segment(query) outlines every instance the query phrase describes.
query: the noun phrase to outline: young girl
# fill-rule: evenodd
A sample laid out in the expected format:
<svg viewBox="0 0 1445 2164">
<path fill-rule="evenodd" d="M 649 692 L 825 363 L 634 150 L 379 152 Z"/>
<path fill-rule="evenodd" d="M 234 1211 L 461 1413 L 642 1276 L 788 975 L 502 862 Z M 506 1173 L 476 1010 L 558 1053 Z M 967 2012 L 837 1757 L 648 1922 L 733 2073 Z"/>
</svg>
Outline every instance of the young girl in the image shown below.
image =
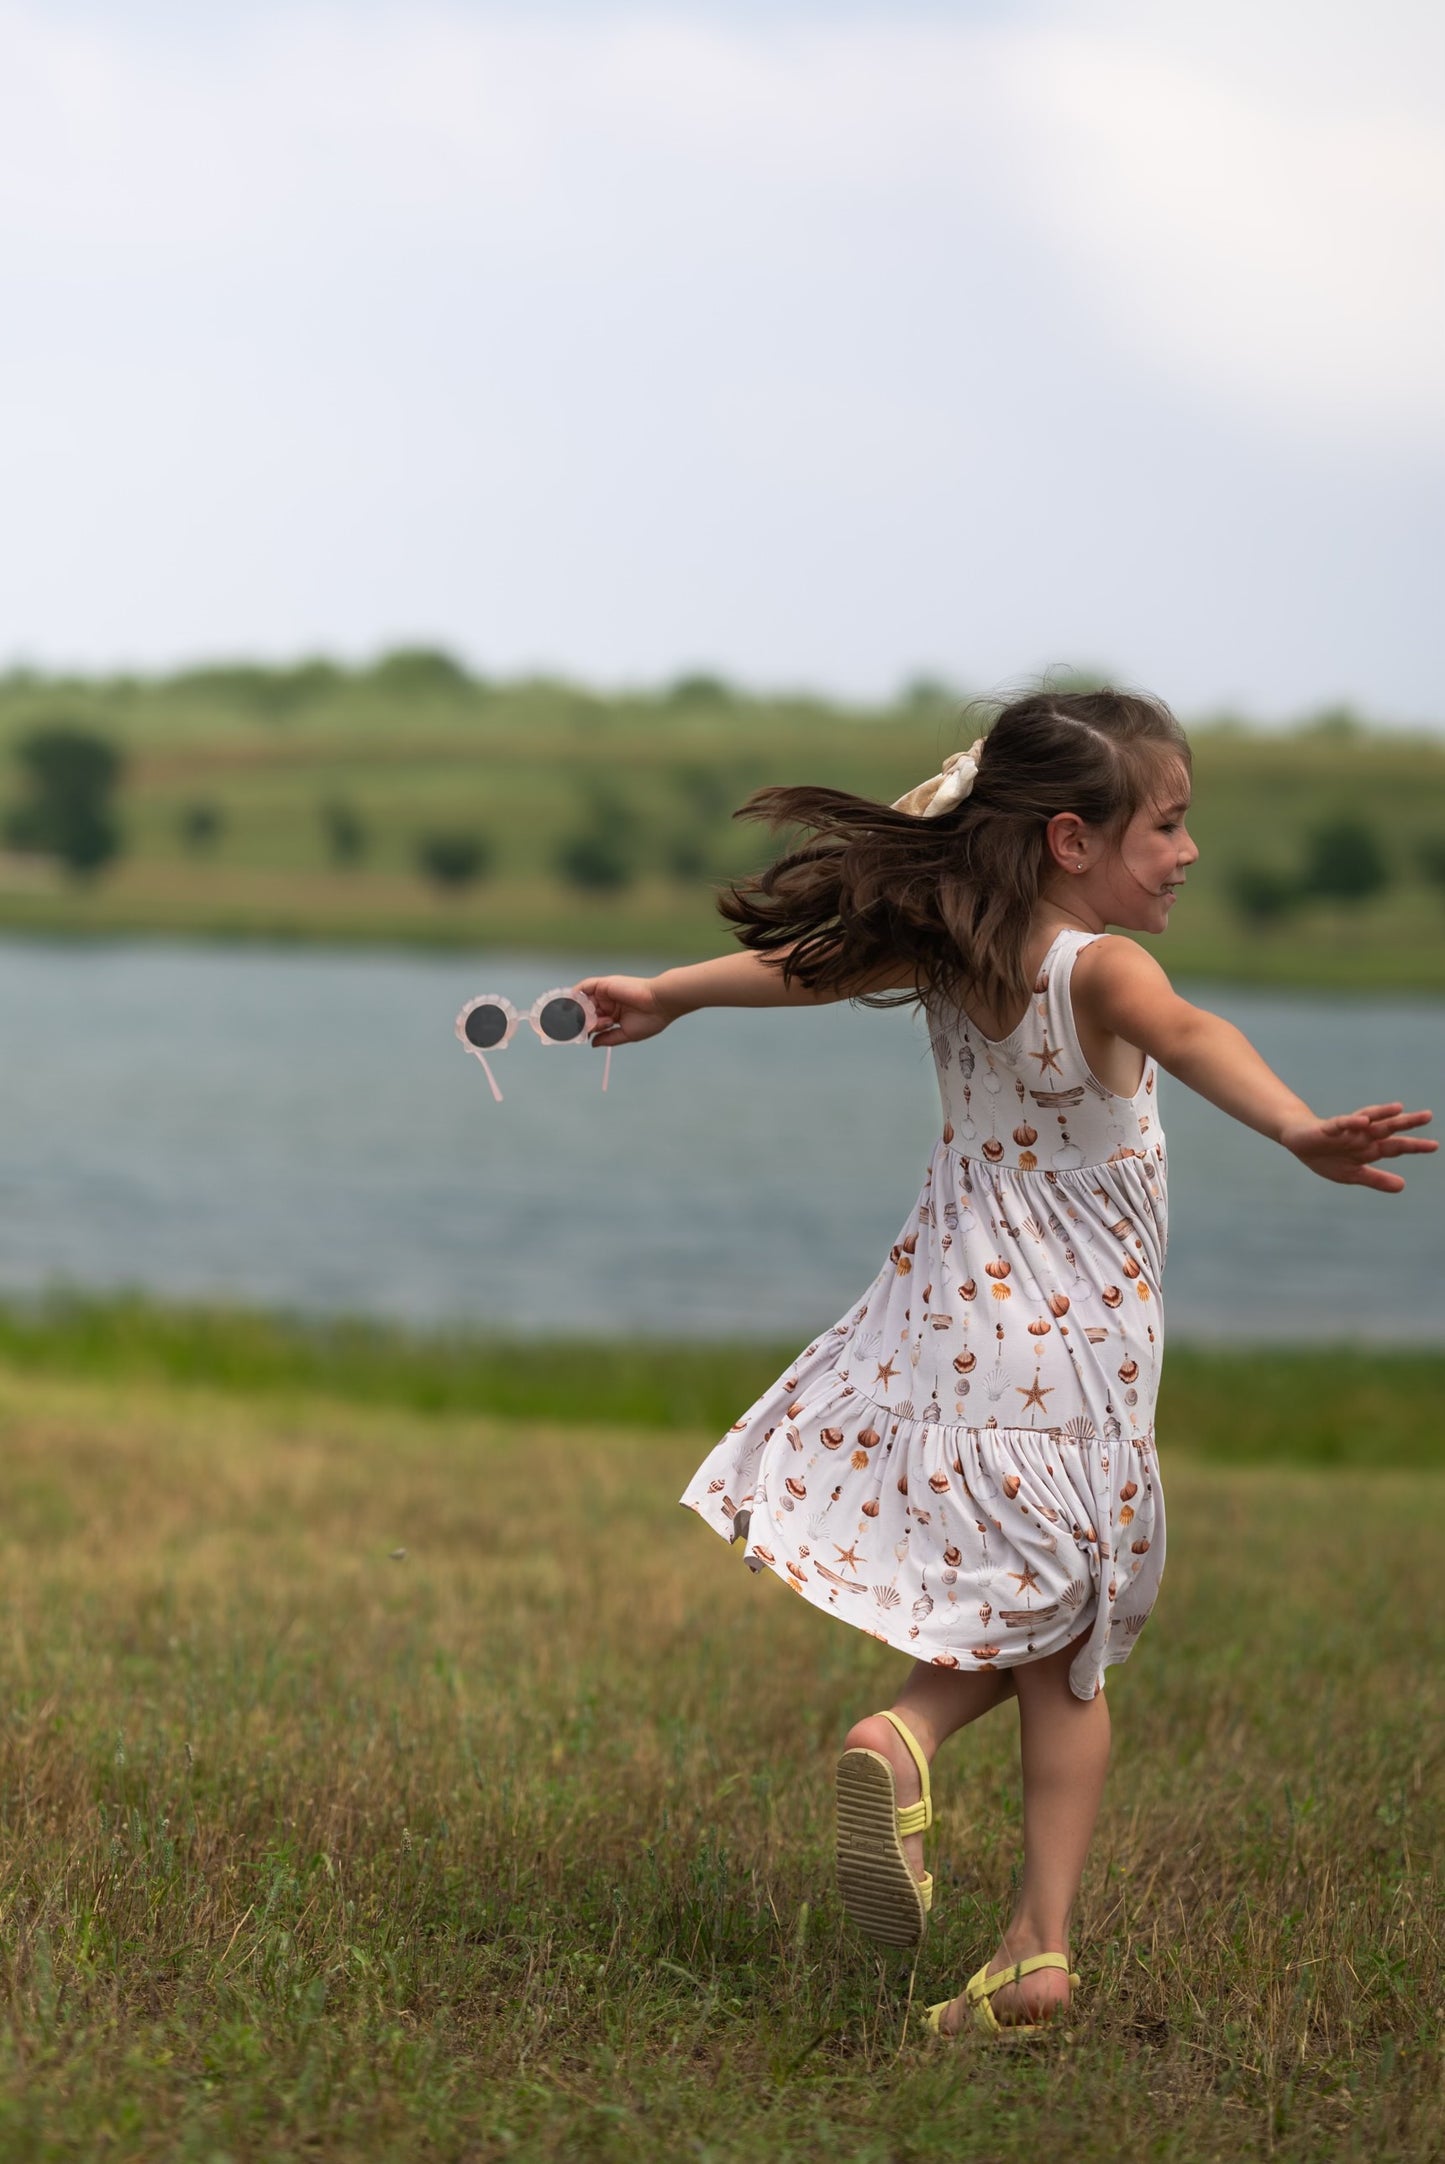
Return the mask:
<svg viewBox="0 0 1445 2164">
<path fill-rule="evenodd" d="M 1159 702 L 1107 691 L 1032 695 L 1003 708 L 987 736 L 890 807 L 822 788 L 768 788 L 749 801 L 747 814 L 811 829 L 812 838 L 721 899 L 748 952 L 641 978 L 590 979 L 599 1046 L 640 1042 L 701 1007 L 922 1002 L 929 1020 L 944 1121 L 919 1198 L 883 1268 L 856 1304 L 761 1397 L 700 1468 L 682 1501 L 810 1601 L 913 1657 L 894 1706 L 854 1725 L 838 1765 L 838 1888 L 851 1919 L 885 1945 L 919 1942 L 933 1897 L 921 1839 L 932 1818 L 929 1767 L 944 1739 L 1013 1695 L 1020 1706 L 1025 1858 L 1018 1902 L 999 1946 L 957 1997 L 929 2010 L 929 2027 L 949 2036 L 970 2016 L 991 2033 L 1033 2029 L 1069 2003 L 1069 1923 L 1101 1797 L 1110 1745 L 1104 1671 L 1130 1655 L 1158 1594 L 1166 1534 L 1152 1421 L 1164 1339 L 1159 1287 L 1166 1245 L 1166 1162 L 1155 1063 L 1328 1179 L 1395 1193 L 1405 1182 L 1378 1162 L 1437 1147 L 1409 1133 L 1431 1117 L 1390 1102 L 1322 1120 L 1275 1075 L 1236 1028 L 1178 997 L 1152 956 L 1107 929 L 1162 934 L 1197 849 L 1186 828 L 1192 769 L 1183 730 Z"/>
</svg>

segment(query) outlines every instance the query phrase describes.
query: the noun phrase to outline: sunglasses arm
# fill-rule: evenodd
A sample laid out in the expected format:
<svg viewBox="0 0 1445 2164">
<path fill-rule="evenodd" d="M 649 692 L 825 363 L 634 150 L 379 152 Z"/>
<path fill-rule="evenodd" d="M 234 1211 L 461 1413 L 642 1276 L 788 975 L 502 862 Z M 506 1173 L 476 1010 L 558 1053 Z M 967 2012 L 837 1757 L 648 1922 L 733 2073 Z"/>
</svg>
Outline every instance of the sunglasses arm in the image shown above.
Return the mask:
<svg viewBox="0 0 1445 2164">
<path fill-rule="evenodd" d="M 503 1094 L 498 1085 L 488 1062 L 481 1050 L 475 1046 L 468 1044 L 467 1048 L 479 1062 L 485 1073 L 495 1101 L 499 1103 L 503 1101 Z"/>
</svg>

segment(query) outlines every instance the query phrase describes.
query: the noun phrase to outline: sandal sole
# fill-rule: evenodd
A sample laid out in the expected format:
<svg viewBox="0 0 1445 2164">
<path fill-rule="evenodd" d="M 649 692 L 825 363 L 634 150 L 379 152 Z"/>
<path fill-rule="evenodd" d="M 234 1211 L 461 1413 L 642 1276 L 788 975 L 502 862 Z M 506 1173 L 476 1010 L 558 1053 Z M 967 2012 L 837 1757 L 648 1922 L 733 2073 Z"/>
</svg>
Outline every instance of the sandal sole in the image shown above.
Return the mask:
<svg viewBox="0 0 1445 2164">
<path fill-rule="evenodd" d="M 836 1778 L 837 1820 L 836 1883 L 846 1913 L 855 1926 L 878 1943 L 904 1949 L 920 1945 L 928 1924 L 920 1889 L 904 1854 L 896 1824 L 897 1802 L 893 1769 L 880 1754 L 857 1747 L 844 1753 L 838 1762 Z"/>
</svg>

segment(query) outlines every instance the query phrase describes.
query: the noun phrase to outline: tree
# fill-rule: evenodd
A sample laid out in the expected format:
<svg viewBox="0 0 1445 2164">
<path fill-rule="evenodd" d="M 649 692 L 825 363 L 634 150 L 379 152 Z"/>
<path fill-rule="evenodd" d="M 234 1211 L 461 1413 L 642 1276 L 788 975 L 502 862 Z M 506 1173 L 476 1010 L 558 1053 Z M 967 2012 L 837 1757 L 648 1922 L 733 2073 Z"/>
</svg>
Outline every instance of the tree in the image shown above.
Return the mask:
<svg viewBox="0 0 1445 2164">
<path fill-rule="evenodd" d="M 194 853 L 204 853 L 213 848 L 219 840 L 225 824 L 224 814 L 220 807 L 210 801 L 196 801 L 182 808 L 178 823 L 183 844 Z"/>
<path fill-rule="evenodd" d="M 492 868 L 494 852 L 490 838 L 478 832 L 462 830 L 435 830 L 419 837 L 416 847 L 416 859 L 422 872 L 442 889 L 460 889 L 485 876 Z"/>
<path fill-rule="evenodd" d="M 39 726 L 20 741 L 17 750 L 26 792 L 6 817 L 6 836 L 14 847 L 56 856 L 76 878 L 91 878 L 120 852 L 121 840 L 112 805 L 122 770 L 121 755 L 108 739 L 65 721 Z"/>
<path fill-rule="evenodd" d="M 586 796 L 582 823 L 561 841 L 554 854 L 554 866 L 565 882 L 587 892 L 617 892 L 631 883 L 635 875 L 636 818 L 630 807 L 608 788 L 594 785 Z"/>
<path fill-rule="evenodd" d="M 473 680 L 465 666 L 443 650 L 418 646 L 397 649 L 381 656 L 370 672 L 372 683 L 379 688 L 404 698 L 442 694 L 453 696 L 469 692 L 474 688 Z"/>
<path fill-rule="evenodd" d="M 1307 835 L 1302 887 L 1308 895 L 1328 900 L 1360 902 L 1370 899 L 1389 884 L 1391 873 L 1386 855 L 1373 830 L 1363 822 L 1347 815 L 1315 828 Z"/>
<path fill-rule="evenodd" d="M 556 851 L 554 861 L 558 871 L 567 883 L 586 891 L 599 892 L 620 891 L 632 882 L 635 867 L 628 847 L 622 838 L 601 826 L 591 826 L 566 837 Z"/>
<path fill-rule="evenodd" d="M 695 671 L 680 676 L 671 683 L 665 694 L 668 703 L 674 705 L 721 705 L 733 703 L 737 695 L 727 680 L 713 672 Z"/>
<path fill-rule="evenodd" d="M 1420 842 L 1417 849 L 1417 862 L 1422 876 L 1431 884 L 1445 888 L 1445 834 L 1426 836 Z"/>
<path fill-rule="evenodd" d="M 1236 913 L 1252 930 L 1268 930 L 1281 923 L 1296 907 L 1300 897 L 1299 883 L 1288 874 L 1253 862 L 1240 862 L 1229 868 L 1225 875 L 1226 892 Z"/>
<path fill-rule="evenodd" d="M 360 863 L 367 851 L 369 838 L 366 827 L 353 806 L 345 799 L 333 798 L 321 802 L 318 811 L 328 852 L 334 865 L 349 867 Z"/>
</svg>

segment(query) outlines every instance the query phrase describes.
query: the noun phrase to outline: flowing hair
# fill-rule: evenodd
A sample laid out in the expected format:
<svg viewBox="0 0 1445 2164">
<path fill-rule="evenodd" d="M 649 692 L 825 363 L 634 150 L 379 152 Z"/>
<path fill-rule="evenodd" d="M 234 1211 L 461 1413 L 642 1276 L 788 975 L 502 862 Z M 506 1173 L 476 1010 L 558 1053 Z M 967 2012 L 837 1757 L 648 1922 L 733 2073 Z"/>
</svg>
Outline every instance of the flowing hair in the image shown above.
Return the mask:
<svg viewBox="0 0 1445 2164">
<path fill-rule="evenodd" d="M 1162 701 L 1106 688 L 1083 692 L 1039 690 L 1001 706 L 985 739 L 973 789 L 958 805 L 930 819 L 839 790 L 806 785 L 768 787 L 755 792 L 734 816 L 809 831 L 806 837 L 758 874 L 734 882 L 719 895 L 718 907 L 745 946 L 778 963 L 786 981 L 882 1007 L 910 1003 L 959 1008 L 970 993 L 1004 1013 L 1029 996 L 1024 952 L 1048 863 L 1046 829 L 1053 817 L 1069 811 L 1117 842 L 1137 810 L 1158 797 L 1172 773 L 1191 766 L 1182 726 Z M 889 971 L 912 971 L 913 989 L 869 990 Z"/>
</svg>

